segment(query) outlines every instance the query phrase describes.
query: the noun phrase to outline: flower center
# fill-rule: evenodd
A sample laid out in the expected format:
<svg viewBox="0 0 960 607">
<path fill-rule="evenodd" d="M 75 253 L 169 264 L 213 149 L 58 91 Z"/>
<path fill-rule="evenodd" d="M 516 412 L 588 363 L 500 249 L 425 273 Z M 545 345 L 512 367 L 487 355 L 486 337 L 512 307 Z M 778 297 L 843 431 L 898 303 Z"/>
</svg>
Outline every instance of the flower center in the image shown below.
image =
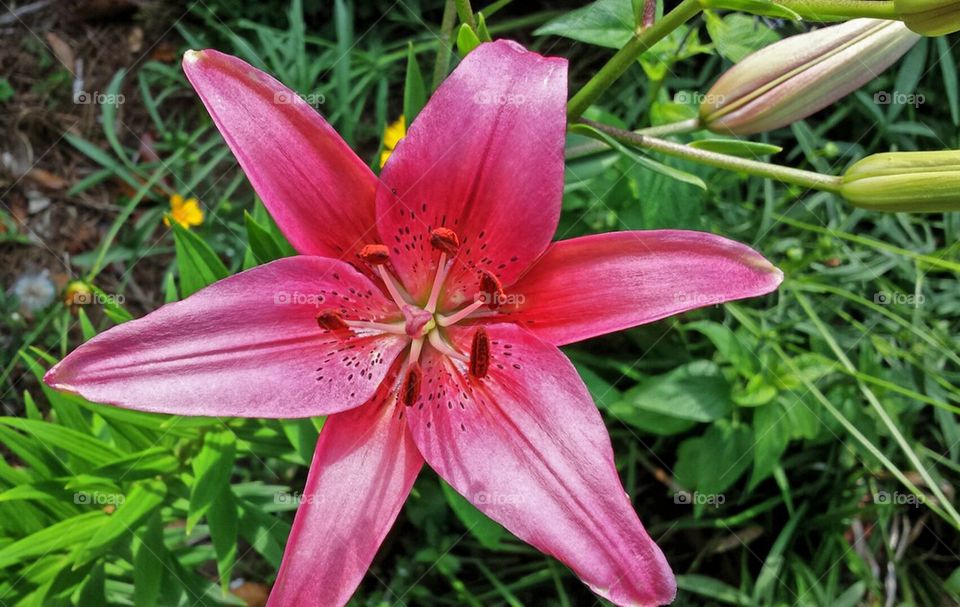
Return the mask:
<svg viewBox="0 0 960 607">
<path fill-rule="evenodd" d="M 401 402 L 408 406 L 415 404 L 419 397 L 423 374 L 419 361 L 424 345 L 427 344 L 450 359 L 462 363 L 471 376 L 478 380 L 486 377 L 490 364 L 490 342 L 484 327 L 477 327 L 469 352 L 461 352 L 448 340 L 445 329 L 463 321 L 483 315 L 495 310 L 504 299 L 503 288 L 498 278 L 492 273 L 485 270 L 480 271 L 475 301 L 447 314 L 438 313 L 438 307 L 444 284 L 456 260 L 461 241 L 454 231 L 447 228 L 438 228 L 431 231 L 429 243 L 440 253 L 436 271 L 427 300 L 422 305 L 414 302 L 401 283 L 388 269 L 390 253 L 386 246 L 378 244 L 365 245 L 357 256 L 376 270 L 397 307 L 403 316 L 403 321 L 387 322 L 356 321 L 345 319 L 335 311 L 324 311 L 317 316 L 318 326 L 332 332 L 359 330 L 370 330 L 404 335 L 410 339 L 409 350 L 402 371 L 403 378 L 398 395 Z"/>
</svg>

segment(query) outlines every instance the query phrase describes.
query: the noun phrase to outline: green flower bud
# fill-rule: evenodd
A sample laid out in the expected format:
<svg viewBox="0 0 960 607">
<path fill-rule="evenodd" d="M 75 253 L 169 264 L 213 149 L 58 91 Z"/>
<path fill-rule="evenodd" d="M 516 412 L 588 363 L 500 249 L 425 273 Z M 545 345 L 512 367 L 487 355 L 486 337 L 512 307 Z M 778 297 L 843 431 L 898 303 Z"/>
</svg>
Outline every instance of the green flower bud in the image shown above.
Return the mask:
<svg viewBox="0 0 960 607">
<path fill-rule="evenodd" d="M 925 36 L 938 36 L 960 31 L 960 3 L 956 0 L 894 0 L 894 9 L 897 15 L 906 25 L 910 30 Z"/>
<path fill-rule="evenodd" d="M 701 125 L 717 133 L 747 135 L 779 128 L 813 114 L 864 85 L 902 56 L 920 37 L 898 21 L 864 19 L 853 20 L 784 39 L 748 56 L 724 73 L 704 97 L 700 107 Z"/>
<path fill-rule="evenodd" d="M 873 154 L 855 163 L 843 174 L 840 195 L 854 205 L 862 208 L 879 211 L 928 212 L 943 212 L 960 210 L 960 150 L 929 152 L 898 152 Z"/>
</svg>

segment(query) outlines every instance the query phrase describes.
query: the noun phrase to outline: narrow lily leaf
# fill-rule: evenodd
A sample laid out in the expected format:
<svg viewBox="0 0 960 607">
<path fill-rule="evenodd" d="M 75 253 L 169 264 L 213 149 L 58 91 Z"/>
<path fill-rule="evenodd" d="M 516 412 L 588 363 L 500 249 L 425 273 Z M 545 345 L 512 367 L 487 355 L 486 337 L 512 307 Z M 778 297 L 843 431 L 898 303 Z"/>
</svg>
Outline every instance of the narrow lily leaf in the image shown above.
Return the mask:
<svg viewBox="0 0 960 607">
<path fill-rule="evenodd" d="M 228 485 L 224 485 L 220 493 L 213 501 L 207 512 L 207 520 L 209 525 L 212 542 L 216 553 L 217 567 L 224 596 L 228 593 L 232 570 L 238 553 L 237 537 L 238 533 L 238 516 L 236 500 Z"/>
<path fill-rule="evenodd" d="M 767 155 L 776 154 L 782 151 L 782 147 L 766 143 L 731 139 L 712 138 L 712 139 L 695 140 L 689 143 L 690 147 L 701 149 L 732 155 L 750 158 Z"/>
<path fill-rule="evenodd" d="M 140 607 L 152 607 L 157 604 L 157 599 L 166 567 L 167 550 L 163 540 L 163 530 L 161 518 L 158 512 L 151 516 L 142 532 L 136 535 L 134 543 L 134 604 Z"/>
<path fill-rule="evenodd" d="M 278 244 L 268 229 L 258 223 L 250 214 L 244 211 L 244 219 L 250 248 L 255 258 L 257 265 L 278 259 L 284 256 Z"/>
<path fill-rule="evenodd" d="M 285 435 L 299 456 L 303 465 L 309 465 L 318 437 L 318 432 L 310 418 L 305 419 L 299 419 L 281 420 L 280 423 Z"/>
<path fill-rule="evenodd" d="M 166 486 L 161 480 L 151 479 L 134 485 L 116 511 L 107 518 L 107 522 L 97 529 L 95 534 L 78 552 L 75 558 L 75 569 L 102 553 L 126 533 L 136 532 L 147 518 L 162 506 L 167 490 Z"/>
<path fill-rule="evenodd" d="M 194 480 L 190 497 L 186 528 L 189 533 L 226 486 L 232 473 L 236 447 L 236 438 L 233 432 L 226 430 L 209 432 L 205 435 L 203 446 L 193 461 Z"/>
<path fill-rule="evenodd" d="M 704 8 L 730 10 L 738 11 L 757 15 L 781 18 L 797 21 L 803 20 L 800 15 L 788 7 L 766 0 L 701 0 L 701 4 Z"/>
<path fill-rule="evenodd" d="M 0 549 L 0 568 L 8 567 L 22 562 L 27 559 L 70 548 L 81 542 L 87 541 L 102 527 L 108 522 L 109 517 L 101 511 L 94 511 L 75 516 L 58 522 L 42 530 L 21 539 Z"/>
<path fill-rule="evenodd" d="M 91 436 L 64 426 L 43 421 L 9 417 L 0 418 L 0 424 L 22 431 L 27 434 L 33 439 L 47 446 L 46 448 L 59 450 L 69 454 L 79 460 L 96 465 L 102 465 L 122 456 L 121 452 L 103 442 Z"/>
<path fill-rule="evenodd" d="M 164 278 L 164 303 L 171 303 L 179 299 L 178 291 L 175 278 L 173 272 L 167 272 Z"/>
<path fill-rule="evenodd" d="M 487 25 L 486 20 L 482 12 L 477 14 L 477 35 L 479 39 L 483 42 L 488 42 L 493 41 Z"/>
<path fill-rule="evenodd" d="M 173 230 L 178 268 L 180 276 L 181 297 L 186 297 L 215 282 L 228 276 L 229 272 L 220 259 L 203 239 L 173 221 L 171 225 Z"/>
<path fill-rule="evenodd" d="M 602 140 L 614 149 L 648 169 L 681 182 L 707 190 L 706 184 L 697 176 L 667 165 L 636 152 L 622 144 L 605 133 L 587 125 L 578 124 L 569 128 L 573 132 L 589 135 Z"/>
<path fill-rule="evenodd" d="M 414 120 L 426 103 L 427 97 L 427 90 L 412 42 L 408 44 L 406 75 L 404 85 L 403 114 L 408 126 Z"/>
<path fill-rule="evenodd" d="M 465 56 L 479 45 L 481 41 L 473 30 L 466 24 L 462 24 L 459 29 L 457 39 L 457 43 L 458 51 L 461 56 Z"/>
<path fill-rule="evenodd" d="M 86 341 L 93 338 L 97 332 L 90 320 L 84 309 L 82 307 L 77 310 L 78 319 L 80 323 L 83 340 Z"/>
<path fill-rule="evenodd" d="M 24 406 L 27 418 L 30 419 L 40 421 L 42 420 L 42 416 L 32 396 L 28 391 L 24 391 L 23 395 L 24 401 Z"/>
</svg>

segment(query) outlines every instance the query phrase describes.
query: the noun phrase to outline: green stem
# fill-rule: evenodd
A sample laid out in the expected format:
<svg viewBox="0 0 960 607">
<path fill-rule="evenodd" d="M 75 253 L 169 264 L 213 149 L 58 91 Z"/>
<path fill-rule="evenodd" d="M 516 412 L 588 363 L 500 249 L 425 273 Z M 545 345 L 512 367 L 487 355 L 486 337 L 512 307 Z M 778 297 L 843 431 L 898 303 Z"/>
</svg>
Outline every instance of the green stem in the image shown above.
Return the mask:
<svg viewBox="0 0 960 607">
<path fill-rule="evenodd" d="M 837 193 L 842 182 L 840 177 L 792 168 L 691 147 L 686 145 L 624 130 L 588 120 L 581 120 L 581 122 L 622 142 L 637 147 L 652 150 L 718 168 L 751 174 L 813 189 Z"/>
<path fill-rule="evenodd" d="M 660 136 L 689 133 L 700 129 L 699 121 L 696 117 L 691 119 L 635 130 L 631 132 L 640 135 Z M 601 141 L 589 141 L 569 148 L 566 154 L 567 160 L 573 160 L 594 154 L 609 149 L 608 145 Z"/>
<path fill-rule="evenodd" d="M 640 55 L 681 25 L 699 13 L 701 9 L 700 0 L 683 0 L 675 9 L 663 16 L 660 20 L 650 27 L 637 32 L 573 97 L 568 104 L 568 120 L 572 122 L 577 120 L 587 108 L 637 60 Z"/>
<path fill-rule="evenodd" d="M 772 0 L 777 4 L 785 7 L 808 19 L 823 21 L 829 21 L 857 17 L 868 17 L 886 19 L 897 19 L 893 0 Z"/>
<path fill-rule="evenodd" d="M 455 0 L 457 13 L 461 22 L 467 25 L 472 30 L 476 33 L 476 24 L 473 11 L 471 5 L 470 0 Z"/>
<path fill-rule="evenodd" d="M 457 6 L 455 0 L 447 0 L 442 18 L 441 27 L 441 33 L 434 67 L 432 87 L 435 90 L 446 76 L 449 65 L 450 58 L 454 41 L 453 33 L 457 20 Z"/>
</svg>

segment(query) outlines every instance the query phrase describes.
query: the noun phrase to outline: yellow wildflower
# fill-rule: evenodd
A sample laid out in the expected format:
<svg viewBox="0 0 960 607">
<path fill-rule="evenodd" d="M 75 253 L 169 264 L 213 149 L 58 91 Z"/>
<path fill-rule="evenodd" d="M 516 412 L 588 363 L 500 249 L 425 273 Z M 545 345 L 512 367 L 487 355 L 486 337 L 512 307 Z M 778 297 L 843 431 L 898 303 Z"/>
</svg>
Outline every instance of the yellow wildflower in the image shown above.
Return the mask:
<svg viewBox="0 0 960 607">
<path fill-rule="evenodd" d="M 405 118 L 402 114 L 396 121 L 390 124 L 385 128 L 383 138 L 383 150 L 380 157 L 380 167 L 383 167 L 399 142 L 406 134 L 406 129 Z"/>
<path fill-rule="evenodd" d="M 193 226 L 197 226 L 203 223 L 204 214 L 196 198 L 184 199 L 180 194 L 174 194 L 170 199 L 170 212 L 163 219 L 164 224 L 169 227 L 171 218 L 184 228 L 188 229 Z"/>
</svg>

